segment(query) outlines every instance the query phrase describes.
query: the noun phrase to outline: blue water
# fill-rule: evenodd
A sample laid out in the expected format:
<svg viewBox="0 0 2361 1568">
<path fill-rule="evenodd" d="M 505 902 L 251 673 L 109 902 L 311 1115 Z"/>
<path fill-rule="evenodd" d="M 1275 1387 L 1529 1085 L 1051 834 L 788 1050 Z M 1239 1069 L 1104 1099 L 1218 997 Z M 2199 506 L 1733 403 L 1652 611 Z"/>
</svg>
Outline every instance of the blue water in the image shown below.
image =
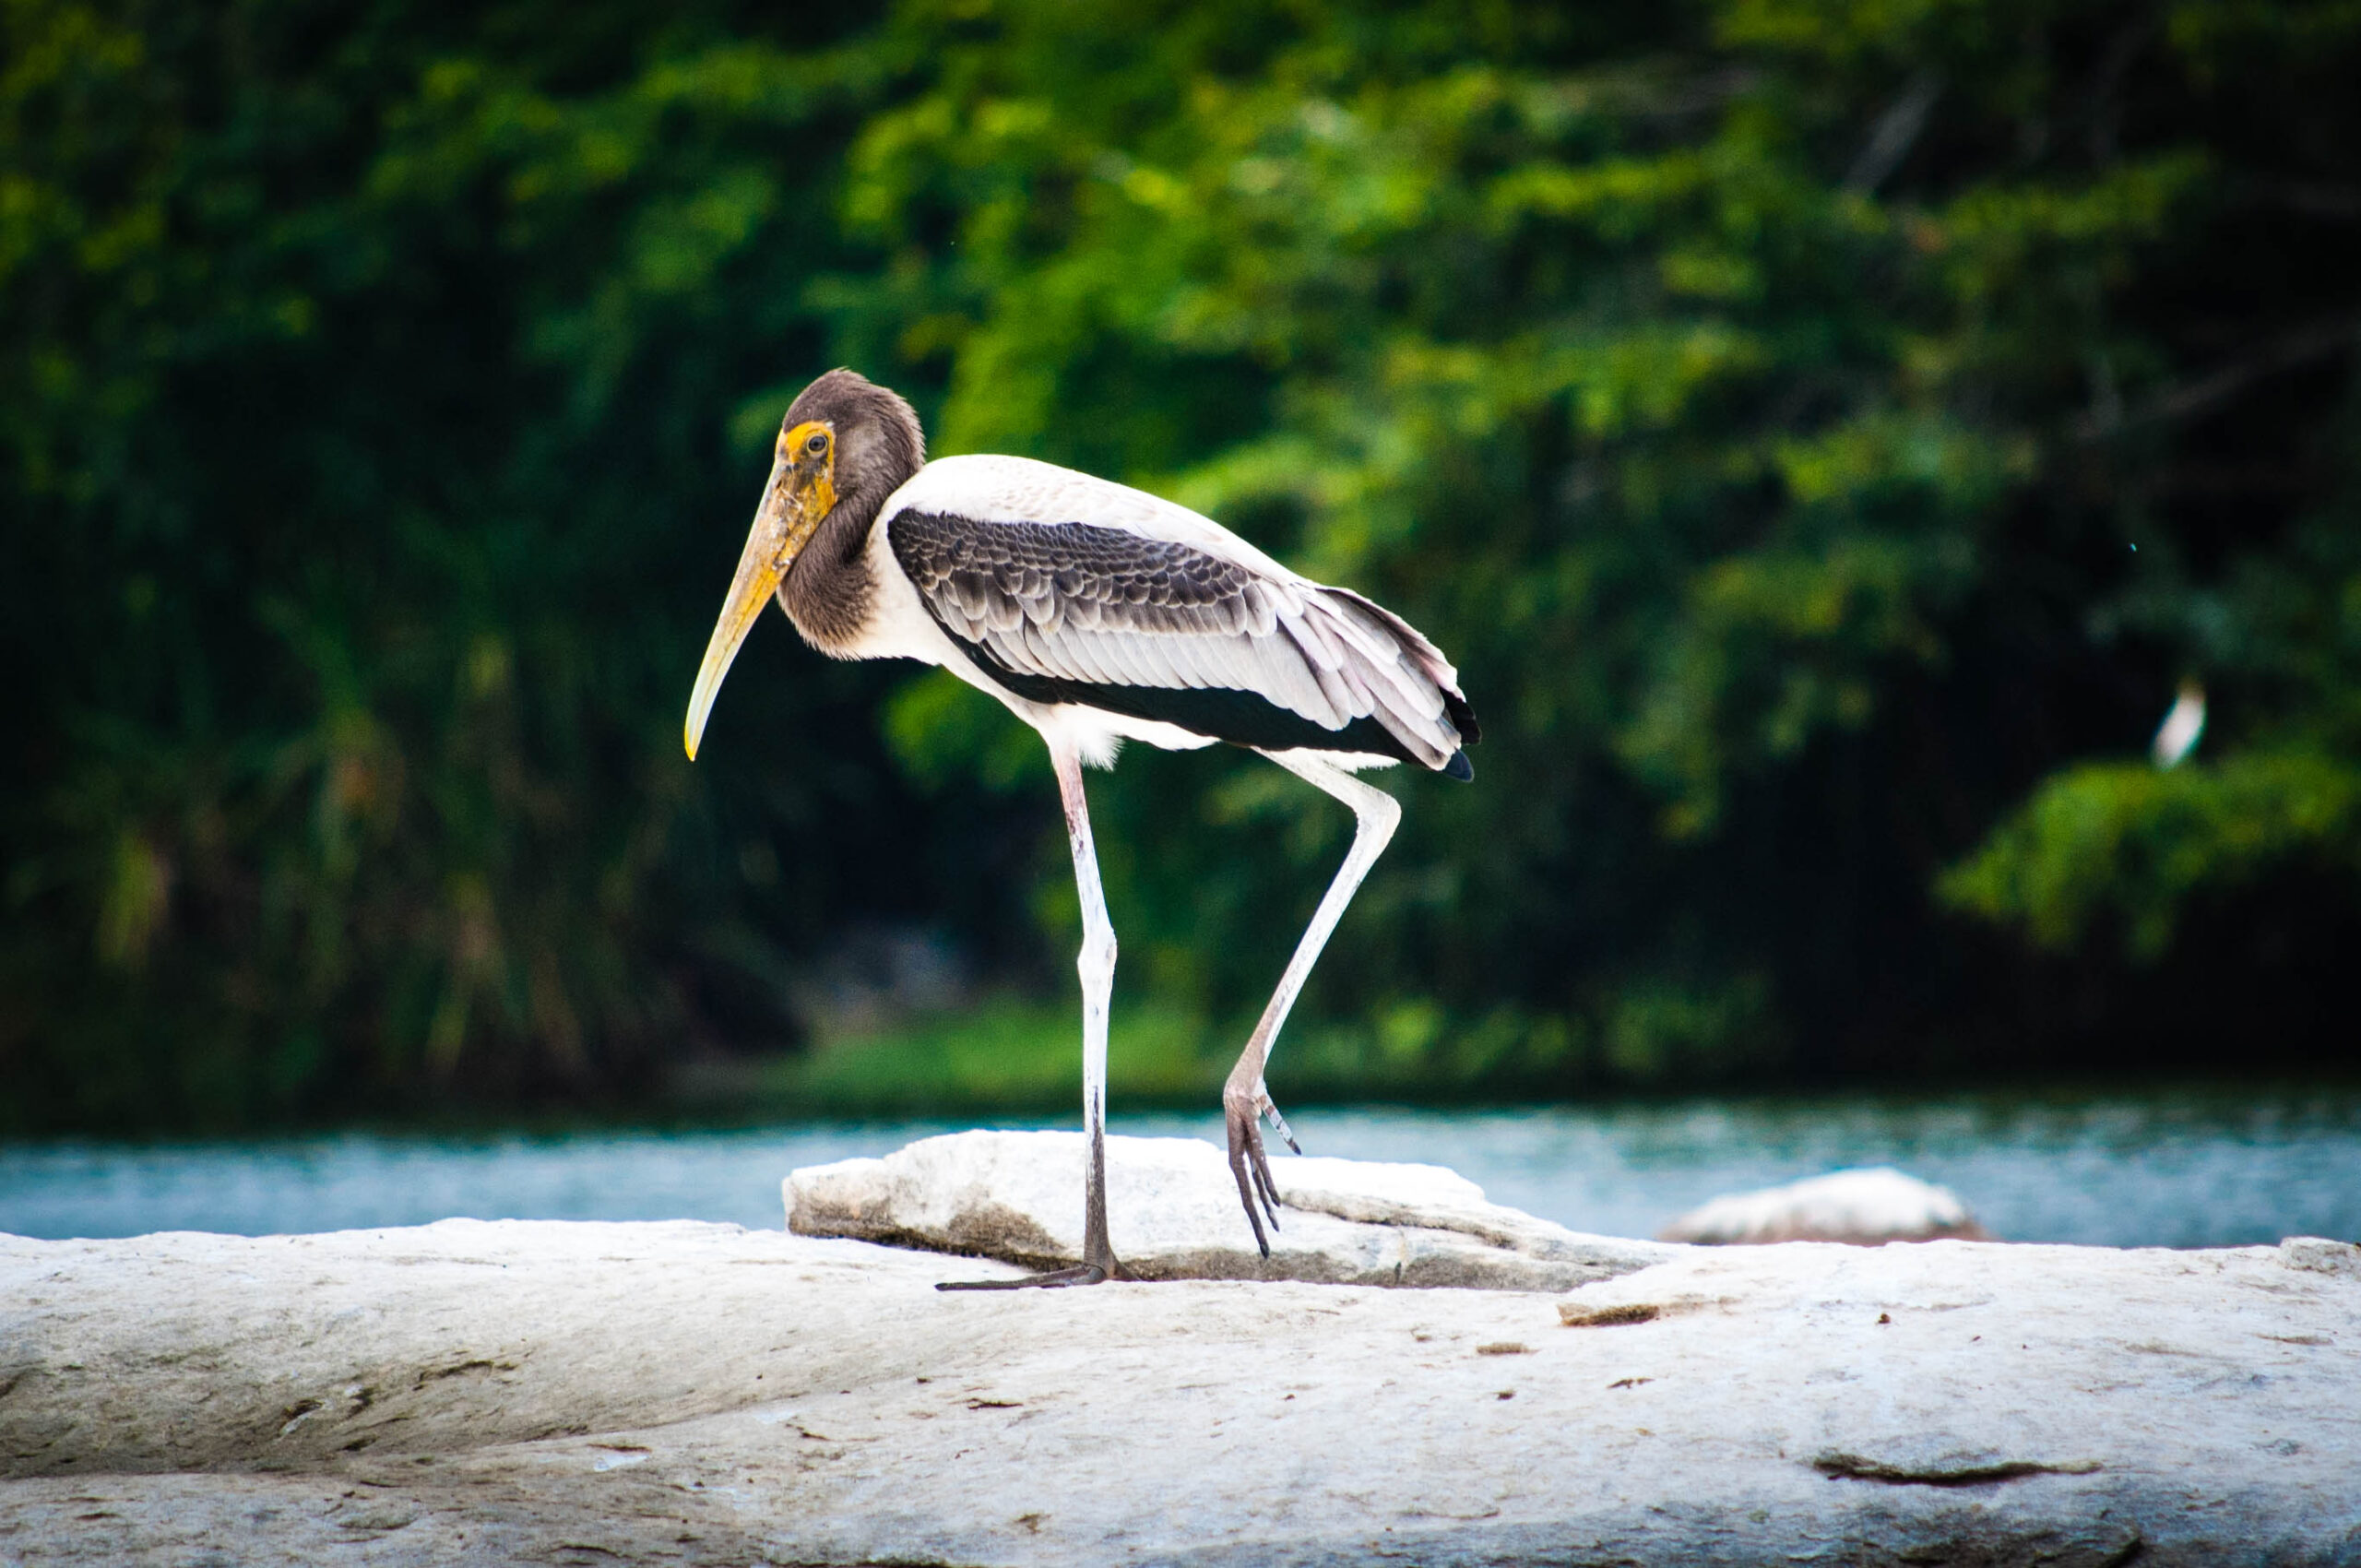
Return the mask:
<svg viewBox="0 0 2361 1568">
<path fill-rule="evenodd" d="M 1491 1198 L 1591 1232 L 1643 1237 L 1707 1197 L 1852 1166 L 1887 1164 L 1951 1187 L 1995 1236 L 2020 1241 L 2187 1247 L 2272 1242 L 2294 1233 L 2361 1240 L 2361 1093 L 2333 1092 L 2123 1097 L 2059 1101 L 1964 1096 L 1904 1100 L 1725 1101 L 1474 1112 L 1306 1107 L 1293 1120 L 1309 1153 L 1447 1164 L 1483 1185 Z M 454 1216 L 614 1220 L 694 1218 L 774 1228 L 782 1222 L 778 1183 L 792 1168 L 889 1150 L 953 1124 L 908 1122 L 671 1133 L 611 1131 L 457 1139 L 355 1134 L 279 1141 L 131 1145 L 83 1142 L 0 1145 L 0 1230 L 37 1237 L 115 1237 L 177 1229 L 260 1234 L 411 1225 Z M 1217 1116 L 1119 1118 L 1117 1132 L 1220 1139 Z"/>
</svg>

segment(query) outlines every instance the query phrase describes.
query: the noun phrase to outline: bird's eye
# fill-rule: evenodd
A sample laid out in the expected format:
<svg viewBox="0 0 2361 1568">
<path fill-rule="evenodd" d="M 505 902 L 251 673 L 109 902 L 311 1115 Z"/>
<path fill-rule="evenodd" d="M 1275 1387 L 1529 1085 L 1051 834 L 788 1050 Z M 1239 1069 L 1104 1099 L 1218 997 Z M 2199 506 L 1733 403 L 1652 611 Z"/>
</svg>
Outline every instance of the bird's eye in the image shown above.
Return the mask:
<svg viewBox="0 0 2361 1568">
<path fill-rule="evenodd" d="M 804 449 L 807 455 L 815 457 L 826 450 L 827 441 L 824 434 L 814 434 L 804 443 Z"/>
</svg>

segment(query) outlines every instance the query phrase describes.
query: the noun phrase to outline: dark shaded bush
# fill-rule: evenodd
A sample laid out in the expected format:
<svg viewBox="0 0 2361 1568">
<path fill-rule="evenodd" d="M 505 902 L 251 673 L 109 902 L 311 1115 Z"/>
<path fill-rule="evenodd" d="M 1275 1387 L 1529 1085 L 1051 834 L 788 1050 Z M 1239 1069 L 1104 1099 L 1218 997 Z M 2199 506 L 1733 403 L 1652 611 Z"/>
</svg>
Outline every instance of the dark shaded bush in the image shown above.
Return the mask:
<svg viewBox="0 0 2361 1568">
<path fill-rule="evenodd" d="M 810 18 L 724 7 L 20 5 L 0 12 L 0 453 L 5 453 L 6 929 L 0 932 L 0 1125 L 249 1120 L 416 1103 L 629 1092 L 683 1052 L 792 1044 L 796 972 L 853 924 L 927 921 L 993 967 L 1054 976 L 1071 897 L 1030 737 L 945 680 L 816 660 L 774 624 L 753 640 L 694 769 L 678 753 L 679 713 L 783 403 L 818 368 L 850 362 L 915 395 L 942 450 L 1025 451 L 1159 488 L 1399 607 L 1456 655 L 1489 733 L 1470 790 L 1425 784 L 1309 1004 L 1457 1082 L 1551 1086 L 1969 1063 L 2352 1061 L 2326 988 L 2354 909 L 2361 639 L 2353 348 L 2361 319 L 2361 20 L 2334 6 L 2025 4 L 1099 7 L 1022 0 Z M 1255 1004 L 1344 837 L 1332 809 L 1252 759 L 1136 756 L 1098 794 L 1129 986 L 1221 1016 Z M 2178 683 L 2207 685 L 2213 729 L 2178 772 L 2136 761 Z M 2210 965 L 2215 1002 L 2150 1007 L 2158 971 Z M 2267 984 L 2273 1039 L 2220 1056 Z M 2226 921 L 2253 944 L 2188 948 Z"/>
</svg>

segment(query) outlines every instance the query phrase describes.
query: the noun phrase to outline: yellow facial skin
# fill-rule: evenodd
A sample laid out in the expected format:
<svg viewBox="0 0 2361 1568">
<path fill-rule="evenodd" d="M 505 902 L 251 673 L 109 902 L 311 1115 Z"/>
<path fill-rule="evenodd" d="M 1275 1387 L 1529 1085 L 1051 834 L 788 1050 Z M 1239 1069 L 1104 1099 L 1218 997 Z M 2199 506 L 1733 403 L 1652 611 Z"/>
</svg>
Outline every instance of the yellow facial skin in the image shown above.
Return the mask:
<svg viewBox="0 0 2361 1568">
<path fill-rule="evenodd" d="M 684 727 L 684 748 L 694 761 L 713 704 L 728 671 L 765 601 L 775 594 L 787 570 L 836 504 L 833 471 L 836 450 L 833 428 L 825 422 L 806 422 L 782 433 L 776 449 L 775 463 L 730 589 L 697 675 Z"/>
</svg>

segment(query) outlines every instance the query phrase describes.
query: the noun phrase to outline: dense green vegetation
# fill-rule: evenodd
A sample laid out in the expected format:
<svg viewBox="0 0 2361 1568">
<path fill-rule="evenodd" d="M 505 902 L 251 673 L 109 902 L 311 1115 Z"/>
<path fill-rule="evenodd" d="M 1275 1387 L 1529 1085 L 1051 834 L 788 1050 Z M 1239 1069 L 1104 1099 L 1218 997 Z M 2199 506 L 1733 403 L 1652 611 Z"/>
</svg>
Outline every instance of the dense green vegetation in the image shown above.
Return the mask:
<svg viewBox="0 0 2361 1568">
<path fill-rule="evenodd" d="M 947 678 L 817 659 L 773 618 L 739 664 L 695 767 L 679 754 L 679 714 L 788 398 L 818 369 L 848 362 L 911 395 L 939 451 L 1020 451 L 1160 489 L 1401 610 L 1454 654 L 1487 730 L 1474 788 L 1395 778 L 1410 810 L 1306 999 L 1303 1082 L 1531 1091 L 1881 1069 L 2353 1063 L 2331 982 L 2361 931 L 2361 6 L 2235 0 L 1698 0 L 1673 6 L 928 0 L 839 14 L 724 5 L 0 3 L 0 673 L 14 695 L 0 804 L 0 1127 L 203 1122 L 646 1090 L 673 1062 L 798 1044 L 811 980 L 851 935 L 923 925 L 980 971 L 1055 998 L 1074 920 L 1053 800 L 1031 735 Z M 1158 1061 L 1219 1057 L 1165 1038 L 1252 1012 L 1346 838 L 1339 811 L 1252 757 L 1133 754 L 1095 792 L 1129 996 L 1157 998 Z M 2146 740 L 2184 680 L 2207 689 L 2210 730 L 2176 770 L 2145 761 Z M 938 1030 L 908 1050 L 912 1072 L 975 1076 Z"/>
</svg>

